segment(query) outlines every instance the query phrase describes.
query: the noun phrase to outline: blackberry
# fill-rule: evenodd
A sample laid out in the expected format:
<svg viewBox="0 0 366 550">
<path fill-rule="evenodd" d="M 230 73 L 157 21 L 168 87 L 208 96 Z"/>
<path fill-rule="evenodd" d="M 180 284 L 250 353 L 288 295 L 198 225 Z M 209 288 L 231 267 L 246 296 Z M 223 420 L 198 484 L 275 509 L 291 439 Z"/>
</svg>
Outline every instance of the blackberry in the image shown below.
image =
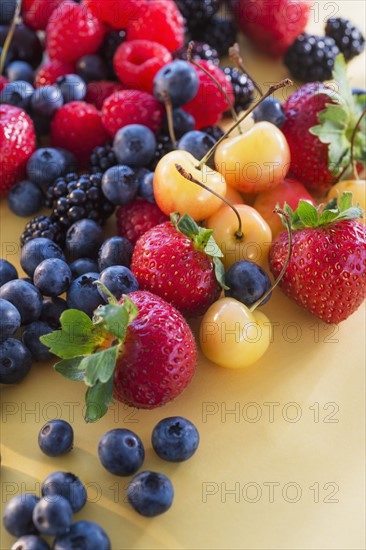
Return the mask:
<svg viewBox="0 0 366 550">
<path fill-rule="evenodd" d="M 176 0 L 177 5 L 179 9 L 186 21 L 187 27 L 190 29 L 204 24 L 212 18 L 216 14 L 220 7 L 220 0 Z"/>
<path fill-rule="evenodd" d="M 89 168 L 91 173 L 93 174 L 106 172 L 108 169 L 118 164 L 117 160 L 113 151 L 112 145 L 108 143 L 103 146 L 96 147 L 92 152 L 89 161 Z"/>
<path fill-rule="evenodd" d="M 331 79 L 336 56 L 339 54 L 339 50 L 333 38 L 329 37 L 320 37 L 306 33 L 299 35 L 288 49 L 284 57 L 284 63 L 294 77 L 303 82 L 307 82 L 322 81 Z"/>
<path fill-rule="evenodd" d="M 365 39 L 360 30 L 348 20 L 344 18 L 331 18 L 326 22 L 325 33 L 328 37 L 333 38 L 340 51 L 344 56 L 346 61 L 349 61 L 358 55 L 362 53 L 365 47 Z"/>
<path fill-rule="evenodd" d="M 211 136 L 212 137 L 217 141 L 224 135 L 224 131 L 218 126 L 214 125 L 212 126 L 208 126 L 200 129 L 200 131 L 204 132 Z"/>
<path fill-rule="evenodd" d="M 216 49 L 210 45 L 204 42 L 194 41 L 191 56 L 193 60 L 202 60 L 209 61 L 215 64 L 215 65 L 219 65 L 219 55 Z M 187 55 L 188 45 L 184 45 L 179 49 L 173 52 L 173 58 L 178 59 L 187 60 Z"/>
<path fill-rule="evenodd" d="M 63 177 L 58 178 L 53 185 L 49 189 L 46 196 L 46 206 L 53 208 L 53 215 L 61 227 L 64 232 L 74 223 L 79 220 L 87 218 L 93 220 L 101 225 L 105 222 L 108 217 L 113 213 L 114 207 L 106 198 L 102 192 L 101 185 L 102 173 L 79 175 L 71 173 Z"/>
<path fill-rule="evenodd" d="M 252 101 L 254 97 L 255 89 L 254 85 L 252 81 L 247 74 L 240 71 L 234 67 L 223 67 L 222 69 L 227 79 L 231 82 L 233 89 L 235 101 L 234 106 L 237 113 L 248 108 Z"/>
<path fill-rule="evenodd" d="M 125 41 L 126 35 L 126 30 L 117 30 L 109 32 L 105 36 L 103 42 L 99 49 L 98 53 L 104 60 L 106 64 L 108 71 L 108 78 L 116 81 L 116 75 L 114 69 L 113 62 L 113 58 L 116 51 L 119 46 Z"/>
<path fill-rule="evenodd" d="M 155 154 L 153 159 L 148 167 L 150 170 L 154 171 L 157 164 L 164 155 L 170 152 L 174 149 L 173 145 L 169 136 L 162 133 L 156 136 L 157 144 Z"/>
<path fill-rule="evenodd" d="M 22 247 L 27 242 L 33 239 L 41 237 L 49 239 L 61 246 L 64 244 L 64 234 L 59 224 L 53 215 L 49 216 L 40 215 L 30 220 L 26 225 L 20 239 Z"/>
<path fill-rule="evenodd" d="M 229 49 L 237 40 L 237 29 L 233 20 L 225 18 L 215 17 L 206 24 L 192 29 L 191 34 L 193 40 L 199 40 L 207 43 L 217 50 L 220 57 L 227 55 Z"/>
</svg>

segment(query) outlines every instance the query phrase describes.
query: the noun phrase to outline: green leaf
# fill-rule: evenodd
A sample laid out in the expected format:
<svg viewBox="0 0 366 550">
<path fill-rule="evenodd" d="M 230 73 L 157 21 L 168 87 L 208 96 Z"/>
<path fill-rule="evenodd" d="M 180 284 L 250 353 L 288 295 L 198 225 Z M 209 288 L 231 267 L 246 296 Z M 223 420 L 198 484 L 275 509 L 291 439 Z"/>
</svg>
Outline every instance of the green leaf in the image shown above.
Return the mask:
<svg viewBox="0 0 366 550">
<path fill-rule="evenodd" d="M 306 201 L 301 199 L 298 204 L 297 213 L 303 225 L 307 227 L 315 227 L 317 224 L 319 218 L 318 213 L 316 209 L 313 205 Z"/>
<path fill-rule="evenodd" d="M 190 238 L 192 240 L 194 240 L 197 235 L 198 237 L 200 230 L 200 228 L 196 222 L 191 217 L 186 214 L 184 214 L 179 220 L 176 226 L 178 230 L 179 231 Z"/>
<path fill-rule="evenodd" d="M 340 212 L 343 212 L 351 207 L 352 207 L 353 201 L 353 196 L 352 192 L 346 192 L 345 190 L 338 201 L 338 207 Z"/>
<path fill-rule="evenodd" d="M 99 306 L 95 312 L 94 317 L 94 322 L 99 324 L 102 323 L 105 329 L 112 334 L 122 342 L 124 341 L 128 325 L 138 316 L 138 308 L 127 295 L 123 295 L 123 304 L 112 304 Z"/>
<path fill-rule="evenodd" d="M 89 387 L 85 395 L 86 407 L 85 418 L 86 422 L 95 422 L 105 415 L 108 410 L 108 406 L 113 402 L 113 376 L 105 383 L 103 383 L 98 381 L 93 387 Z"/>
<path fill-rule="evenodd" d="M 98 382 L 106 383 L 110 379 L 113 374 L 120 349 L 120 345 L 116 345 L 88 356 L 84 356 L 80 364 L 80 368 L 85 372 L 84 381 L 89 386 L 93 386 Z"/>
<path fill-rule="evenodd" d="M 84 379 L 85 371 L 79 367 L 84 357 L 82 356 L 80 357 L 76 357 L 69 359 L 65 359 L 59 362 L 54 365 L 54 369 L 63 376 L 73 381 L 81 381 Z"/>
<path fill-rule="evenodd" d="M 118 304 L 118 300 L 116 298 L 102 282 L 98 280 L 92 282 L 92 284 L 98 286 L 105 296 L 105 297 L 108 301 L 109 304 Z"/>
<path fill-rule="evenodd" d="M 211 235 L 205 247 L 204 251 L 208 256 L 220 258 L 224 256 L 224 255 L 212 235 Z"/>
<path fill-rule="evenodd" d="M 319 225 L 327 225 L 335 220 L 338 216 L 338 211 L 336 211 L 328 209 L 324 209 L 321 214 L 320 217 L 319 221 Z"/>
<path fill-rule="evenodd" d="M 216 278 L 222 289 L 227 290 L 230 288 L 225 284 L 225 271 L 224 266 L 222 262 L 218 257 L 214 257 L 213 260 Z"/>
<path fill-rule="evenodd" d="M 340 96 L 350 110 L 354 109 L 354 105 L 352 91 L 348 78 L 347 73 L 347 67 L 345 59 L 343 54 L 338 54 L 335 60 L 334 67 L 332 74 L 333 78 L 336 82 L 338 86 Z"/>
</svg>

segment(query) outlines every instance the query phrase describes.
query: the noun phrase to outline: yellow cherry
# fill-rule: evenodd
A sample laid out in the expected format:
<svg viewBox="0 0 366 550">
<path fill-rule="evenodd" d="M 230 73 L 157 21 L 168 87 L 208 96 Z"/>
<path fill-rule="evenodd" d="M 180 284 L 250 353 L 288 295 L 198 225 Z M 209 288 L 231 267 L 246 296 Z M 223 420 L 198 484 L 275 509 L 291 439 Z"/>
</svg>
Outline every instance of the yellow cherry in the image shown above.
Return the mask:
<svg viewBox="0 0 366 550">
<path fill-rule="evenodd" d="M 364 212 L 364 218 L 359 218 L 359 221 L 366 223 L 366 180 L 345 180 L 339 182 L 333 186 L 329 191 L 327 197 L 328 200 L 335 198 L 340 197 L 344 191 L 352 192 L 352 199 L 353 205 L 357 205 L 357 202 Z"/>
<path fill-rule="evenodd" d="M 241 260 L 248 260 L 253 261 L 262 266 L 266 264 L 272 237 L 271 230 L 268 224 L 254 208 L 244 204 L 234 205 L 242 222 L 242 230 L 243 234 L 241 238 L 236 235 L 238 228 L 238 220 L 235 213 L 228 205 L 221 208 L 214 214 L 206 220 L 206 227 L 214 230 L 213 237 L 225 256 L 222 259 L 226 270 L 235 262 Z"/>
<path fill-rule="evenodd" d="M 210 216 L 220 208 L 222 204 L 222 200 L 206 190 L 200 187 L 179 173 L 176 166 L 180 166 L 195 179 L 201 182 L 214 191 L 225 197 L 226 191 L 226 183 L 224 178 L 221 174 L 204 164 L 200 170 L 198 167 L 199 161 L 188 152 L 180 150 L 176 150 L 165 155 L 156 166 L 153 185 L 155 198 L 158 206 L 164 213 L 168 215 L 173 212 L 177 211 L 188 214 L 196 221 L 200 221 Z"/>
</svg>

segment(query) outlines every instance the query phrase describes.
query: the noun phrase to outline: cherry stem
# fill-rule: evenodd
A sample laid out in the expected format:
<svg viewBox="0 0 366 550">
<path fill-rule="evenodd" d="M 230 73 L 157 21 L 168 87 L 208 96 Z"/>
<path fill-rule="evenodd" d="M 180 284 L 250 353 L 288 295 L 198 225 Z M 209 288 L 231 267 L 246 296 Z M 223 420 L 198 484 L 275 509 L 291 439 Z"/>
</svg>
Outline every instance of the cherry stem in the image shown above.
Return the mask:
<svg viewBox="0 0 366 550">
<path fill-rule="evenodd" d="M 341 181 L 342 178 L 345 174 L 350 166 L 352 165 L 353 170 L 353 174 L 355 178 L 355 179 L 359 179 L 359 175 L 357 169 L 356 163 L 354 160 L 354 147 L 356 135 L 362 120 L 366 113 L 366 107 L 361 114 L 356 124 L 351 137 L 351 152 L 350 161 L 342 171 L 338 178 L 338 181 Z"/>
<path fill-rule="evenodd" d="M 20 15 L 21 11 L 22 0 L 17 0 L 16 8 L 6 39 L 4 43 L 0 59 L 0 75 L 2 75 L 5 64 L 6 57 L 15 29 L 17 21 Z"/>
<path fill-rule="evenodd" d="M 230 202 L 221 195 L 198 180 L 196 179 L 179 164 L 175 164 L 175 166 L 180 175 L 186 179 L 198 185 L 206 190 L 210 193 L 214 195 L 228 205 L 234 212 L 237 218 L 238 222 L 238 228 L 235 233 L 235 237 L 239 240 L 243 240 L 242 222 L 238 210 Z"/>
<path fill-rule="evenodd" d="M 218 146 L 223 140 L 227 138 L 230 133 L 246 118 L 250 115 L 257 106 L 268 97 L 281 88 L 293 85 L 293 83 L 290 79 L 286 78 L 280 82 L 271 86 L 263 96 L 256 102 L 235 122 L 226 132 L 214 145 L 206 154 L 201 160 L 198 165 L 197 168 L 201 170 L 204 164 L 206 164 L 209 159 L 215 151 Z"/>
<path fill-rule="evenodd" d="M 239 69 L 244 73 L 246 73 L 249 78 L 253 83 L 254 86 L 260 95 L 261 96 L 263 96 L 263 92 L 261 88 L 257 82 L 253 79 L 251 75 L 245 67 L 244 64 L 243 60 L 240 54 L 240 51 L 238 43 L 236 43 L 231 47 L 229 49 L 229 55 L 230 59 L 237 67 Z"/>
<path fill-rule="evenodd" d="M 196 62 L 192 57 L 192 52 L 194 41 L 190 41 L 188 45 L 187 54 L 187 60 L 193 65 L 204 72 L 215 84 L 219 90 L 223 93 L 227 102 L 233 119 L 236 120 L 238 119 L 237 114 L 231 101 L 225 89 L 213 75 L 203 67 Z M 242 133 L 241 127 L 239 129 L 240 133 Z"/>
<path fill-rule="evenodd" d="M 171 100 L 169 95 L 167 91 L 163 91 L 163 97 L 166 111 L 167 115 L 168 127 L 169 135 L 172 142 L 174 148 L 176 148 L 176 143 L 177 145 L 176 138 L 174 129 L 173 118 L 173 110 Z"/>
<path fill-rule="evenodd" d="M 263 303 L 263 302 L 279 284 L 285 273 L 289 264 L 292 252 L 292 231 L 291 222 L 289 214 L 280 208 L 276 207 L 272 212 L 278 214 L 285 219 L 288 236 L 288 249 L 286 259 L 283 267 L 279 275 L 271 287 L 264 293 L 262 297 L 257 300 L 250 308 L 251 313 L 259 306 Z"/>
</svg>

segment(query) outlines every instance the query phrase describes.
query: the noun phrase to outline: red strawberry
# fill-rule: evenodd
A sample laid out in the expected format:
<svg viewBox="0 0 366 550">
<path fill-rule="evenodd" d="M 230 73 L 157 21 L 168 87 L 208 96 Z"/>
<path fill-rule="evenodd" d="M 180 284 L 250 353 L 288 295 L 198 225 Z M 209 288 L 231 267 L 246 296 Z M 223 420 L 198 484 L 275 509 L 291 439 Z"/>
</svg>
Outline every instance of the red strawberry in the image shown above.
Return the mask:
<svg viewBox="0 0 366 550">
<path fill-rule="evenodd" d="M 36 138 L 32 121 L 26 113 L 21 109 L 14 106 L 3 104 L 0 109 L 0 196 L 6 196 L 11 187 L 25 176 L 26 166 L 28 159 L 32 155 L 36 148 Z"/>
<path fill-rule="evenodd" d="M 242 31 L 250 38 L 259 49 L 272 56 L 278 57 L 283 55 L 298 35 L 304 31 L 310 15 L 311 2 L 307 0 L 277 0 L 273 2 L 266 0 L 234 0 L 234 14 Z"/>
<path fill-rule="evenodd" d="M 280 283 L 282 290 L 299 305 L 327 323 L 338 323 L 348 318 L 362 303 L 366 296 L 366 226 L 355 219 L 363 214 L 360 208 L 352 207 L 352 193 L 344 193 L 337 208 L 333 200 L 321 212 L 305 201 L 300 201 L 298 208 L 294 213 L 287 207 L 293 226 L 292 252 L 289 264 Z M 287 232 L 281 232 L 270 247 L 269 264 L 273 275 L 277 277 L 285 263 L 289 243 Z"/>
<path fill-rule="evenodd" d="M 126 238 L 134 245 L 140 237 L 149 230 L 157 225 L 161 224 L 169 219 L 159 208 L 156 204 L 153 204 L 139 197 L 137 197 L 134 201 L 126 205 L 118 207 L 117 212 L 116 211 L 118 235 Z"/>
<path fill-rule="evenodd" d="M 215 264 L 212 258 L 208 255 L 206 246 L 214 231 L 201 228 L 186 214 L 177 222 L 166 222 L 155 227 L 144 234 L 136 243 L 131 264 L 131 269 L 139 283 L 141 289 L 150 291 L 160 296 L 176 307 L 184 316 L 196 316 L 203 315 L 211 304 L 218 299 L 221 292 L 221 288 L 215 274 Z"/>
<path fill-rule="evenodd" d="M 95 17 L 89 9 L 70 0 L 64 0 L 56 10 L 52 14 L 49 20 L 46 31 L 46 40 L 47 52 L 51 60 L 56 59 L 68 63 L 76 62 L 82 56 L 96 52 L 103 40 L 104 34 L 104 27 L 100 20 Z"/>
<path fill-rule="evenodd" d="M 121 83 L 112 81 L 96 81 L 88 83 L 87 88 L 87 92 L 84 100 L 88 103 L 91 103 L 95 105 L 97 109 L 101 110 L 104 102 L 109 96 L 116 92 L 120 91 L 124 89 L 124 87 Z"/>
<path fill-rule="evenodd" d="M 63 0 L 23 0 L 22 7 L 22 14 L 23 20 L 26 25 L 34 30 L 45 30 L 49 19 L 54 10 L 61 4 Z"/>
<path fill-rule="evenodd" d="M 35 88 L 54 84 L 57 78 L 69 74 L 75 74 L 75 66 L 69 63 L 65 63 L 57 60 L 48 61 L 38 69 L 35 76 L 35 80 L 34 84 Z"/>
<path fill-rule="evenodd" d="M 92 151 L 96 147 L 102 145 L 108 140 L 108 136 L 103 126 L 100 113 L 95 106 L 81 101 L 74 101 L 66 104 L 57 111 L 51 123 L 51 139 L 53 146 L 65 149 L 73 153 L 76 157 L 81 166 L 86 166 Z"/>
</svg>

